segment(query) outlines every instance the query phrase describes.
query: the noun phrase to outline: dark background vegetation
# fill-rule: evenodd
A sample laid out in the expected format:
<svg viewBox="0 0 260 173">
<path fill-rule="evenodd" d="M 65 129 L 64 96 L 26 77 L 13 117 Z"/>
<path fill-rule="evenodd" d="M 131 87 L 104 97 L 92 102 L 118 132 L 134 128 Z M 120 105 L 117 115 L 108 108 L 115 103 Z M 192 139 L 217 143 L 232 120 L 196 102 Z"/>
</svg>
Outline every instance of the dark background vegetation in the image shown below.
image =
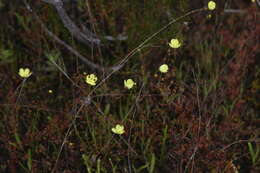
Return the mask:
<svg viewBox="0 0 260 173">
<path fill-rule="evenodd" d="M 250 1 L 240 0 L 216 1 L 217 9 L 212 12 L 206 11 L 194 14 L 175 23 L 144 46 L 133 55 L 122 69 L 115 73 L 93 92 L 91 103 L 84 106 L 84 100 L 93 88 L 85 83 L 83 73 L 95 73 L 100 81 L 106 74 L 92 69 L 77 57 L 47 34 L 33 13 L 28 10 L 22 0 L 0 0 L 0 172 L 61 172 L 65 173 L 88 172 L 123 172 L 163 172 L 167 173 L 200 172 L 224 173 L 249 172 L 253 173 L 260 172 L 259 144 L 260 104 L 259 100 L 260 78 L 260 11 L 256 4 Z M 67 1 L 64 5 L 69 15 L 79 28 L 89 28 L 101 38 L 103 45 L 90 47 L 74 39 L 61 21 L 52 5 L 36 0 L 27 0 L 33 10 L 48 29 L 65 42 L 79 52 L 87 59 L 102 66 L 110 66 L 118 62 L 147 38 L 175 18 L 195 9 L 206 7 L 208 1 L 168 0 L 137 0 L 129 1 L 123 0 Z M 18 75 L 18 69 L 29 66 L 33 73 L 21 87 L 23 79 Z M 125 132 L 122 136 L 112 134 L 111 128 L 120 123 L 125 126 Z M 171 49 L 167 44 L 174 37 L 183 41 L 180 49 Z M 124 89 L 123 80 L 131 78 L 137 82 L 137 86 L 131 90 Z M 110 36 L 116 37 L 120 33 L 127 35 L 127 41 L 109 41 L 103 38 Z M 158 73 L 158 67 L 165 62 L 171 68 L 167 74 Z M 65 134 L 71 126 L 70 132 L 64 143 Z M 236 9 L 241 11 L 232 12 L 228 9 Z M 71 81 L 63 74 L 69 75 Z M 72 120 L 77 115 L 76 121 Z M 211 18 L 206 17 L 211 14 Z"/>
</svg>

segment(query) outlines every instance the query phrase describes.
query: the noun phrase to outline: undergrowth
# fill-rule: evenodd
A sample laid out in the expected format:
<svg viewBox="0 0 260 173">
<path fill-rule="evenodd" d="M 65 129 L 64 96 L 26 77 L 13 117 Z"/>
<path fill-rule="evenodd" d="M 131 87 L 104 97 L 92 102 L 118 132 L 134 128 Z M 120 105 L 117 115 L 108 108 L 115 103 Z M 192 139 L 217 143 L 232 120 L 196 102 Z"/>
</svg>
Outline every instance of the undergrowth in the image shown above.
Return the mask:
<svg viewBox="0 0 260 173">
<path fill-rule="evenodd" d="M 116 173 L 133 172 L 164 173 L 208 172 L 215 173 L 260 172 L 259 118 L 260 112 L 259 92 L 260 86 L 260 62 L 260 28 L 259 9 L 254 1 L 216 1 L 217 8 L 211 11 L 207 9 L 207 2 L 203 1 L 190 2 L 185 0 L 156 0 L 131 2 L 123 0 L 106 1 L 102 0 L 90 1 L 81 0 L 75 1 L 65 1 L 64 6 L 72 20 L 81 28 L 89 28 L 101 37 L 103 45 L 90 48 L 73 38 L 59 18 L 55 9 L 49 4 L 42 1 L 28 1 L 34 13 L 30 11 L 22 1 L 9 1 L 1 0 L 0 5 L 1 26 L 0 32 L 0 172 L 59 172 Z M 89 60 L 104 67 L 120 64 L 110 72 L 93 70 L 74 54 L 46 33 L 35 13 L 39 16 L 46 28 Z M 23 78 L 17 72 L 22 68 L 28 68 L 33 73 Z M 180 47 L 172 48 L 169 44 L 172 39 L 179 39 Z M 116 38 L 120 33 L 128 38 L 121 41 L 109 40 L 105 38 Z M 236 13 L 229 9 L 239 9 Z M 163 64 L 165 71 L 160 71 Z"/>
</svg>

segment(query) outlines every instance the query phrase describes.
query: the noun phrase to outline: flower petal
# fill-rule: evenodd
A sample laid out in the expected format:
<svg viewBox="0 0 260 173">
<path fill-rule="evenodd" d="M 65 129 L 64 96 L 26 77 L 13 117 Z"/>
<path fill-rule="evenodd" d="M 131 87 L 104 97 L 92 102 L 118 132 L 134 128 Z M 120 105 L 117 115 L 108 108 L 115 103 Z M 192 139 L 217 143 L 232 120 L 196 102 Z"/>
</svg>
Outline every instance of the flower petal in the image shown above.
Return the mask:
<svg viewBox="0 0 260 173">
<path fill-rule="evenodd" d="M 210 10 L 214 10 L 216 7 L 216 3 L 213 1 L 209 1 L 208 4 L 208 9 Z"/>
<path fill-rule="evenodd" d="M 168 70 L 169 69 L 167 64 L 164 64 L 159 67 L 159 71 L 163 73 L 166 73 Z"/>
</svg>

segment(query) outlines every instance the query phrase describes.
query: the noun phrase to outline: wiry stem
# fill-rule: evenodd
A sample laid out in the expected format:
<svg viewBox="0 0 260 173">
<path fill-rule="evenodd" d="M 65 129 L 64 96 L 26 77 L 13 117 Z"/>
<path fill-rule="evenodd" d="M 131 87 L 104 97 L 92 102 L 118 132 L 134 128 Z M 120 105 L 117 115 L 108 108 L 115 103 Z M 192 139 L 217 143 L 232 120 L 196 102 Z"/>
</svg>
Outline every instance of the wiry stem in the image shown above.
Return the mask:
<svg viewBox="0 0 260 173">
<path fill-rule="evenodd" d="M 34 13 L 32 9 L 29 4 L 28 4 L 26 0 L 24 0 L 24 2 L 28 10 L 34 14 L 34 16 L 37 20 L 37 22 L 39 22 L 41 26 L 47 34 L 51 37 L 57 42 L 67 48 L 70 52 L 76 56 L 81 60 L 87 65 L 91 68 L 97 70 L 101 72 L 106 71 L 107 69 L 99 65 L 92 62 L 87 59 L 76 50 L 62 40 L 50 31 L 48 29 L 36 13 Z M 61 0 L 57 0 L 55 1 L 59 1 Z M 43 0 L 45 1 L 47 0 Z"/>
<path fill-rule="evenodd" d="M 85 44 L 86 44 L 91 47 L 92 45 L 90 44 L 100 45 L 100 39 L 98 39 L 96 35 L 87 29 L 85 28 L 83 33 L 70 18 L 63 7 L 63 2 L 60 0 L 41 0 L 43 1 L 53 5 L 56 9 L 65 27 L 69 30 L 73 37 Z"/>
</svg>

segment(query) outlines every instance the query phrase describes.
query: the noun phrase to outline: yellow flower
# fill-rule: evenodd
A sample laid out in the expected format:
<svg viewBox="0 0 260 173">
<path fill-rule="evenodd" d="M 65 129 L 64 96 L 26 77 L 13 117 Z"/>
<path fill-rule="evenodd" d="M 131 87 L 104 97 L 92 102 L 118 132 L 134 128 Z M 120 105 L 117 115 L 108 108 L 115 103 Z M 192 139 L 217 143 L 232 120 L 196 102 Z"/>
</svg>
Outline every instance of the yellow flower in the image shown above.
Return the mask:
<svg viewBox="0 0 260 173">
<path fill-rule="evenodd" d="M 216 7 L 216 3 L 213 1 L 209 1 L 208 4 L 208 9 L 210 10 L 214 10 Z"/>
<path fill-rule="evenodd" d="M 256 2 L 254 1 L 256 0 L 251 0 L 252 3 Z"/>
<path fill-rule="evenodd" d="M 129 89 L 130 89 L 135 85 L 137 84 L 131 79 L 126 79 L 128 80 L 124 80 L 124 86 Z"/>
<path fill-rule="evenodd" d="M 207 14 L 207 19 L 213 18 L 212 17 L 212 15 L 210 13 L 208 16 Z"/>
<path fill-rule="evenodd" d="M 171 39 L 170 43 L 169 44 L 170 47 L 174 48 L 178 48 L 182 45 L 181 44 L 178 39 Z"/>
<path fill-rule="evenodd" d="M 167 64 L 164 64 L 159 67 L 159 71 L 163 73 L 166 73 L 168 70 L 169 69 Z"/>
<path fill-rule="evenodd" d="M 122 134 L 126 131 L 124 131 L 124 126 L 122 125 L 117 124 L 113 129 L 112 127 L 112 131 L 113 133 L 121 135 Z"/>
<path fill-rule="evenodd" d="M 24 70 L 24 68 L 20 68 L 19 71 L 19 75 L 23 78 L 28 78 L 32 73 L 32 71 L 31 73 L 29 68 L 25 68 Z"/>
<path fill-rule="evenodd" d="M 52 94 L 53 92 L 54 91 L 50 89 L 49 91 L 48 89 L 48 93 Z"/>
<path fill-rule="evenodd" d="M 89 74 L 91 75 L 87 75 L 85 80 L 87 84 L 88 82 L 88 84 L 93 86 L 96 85 L 97 79 L 97 78 L 95 74 Z"/>
</svg>

